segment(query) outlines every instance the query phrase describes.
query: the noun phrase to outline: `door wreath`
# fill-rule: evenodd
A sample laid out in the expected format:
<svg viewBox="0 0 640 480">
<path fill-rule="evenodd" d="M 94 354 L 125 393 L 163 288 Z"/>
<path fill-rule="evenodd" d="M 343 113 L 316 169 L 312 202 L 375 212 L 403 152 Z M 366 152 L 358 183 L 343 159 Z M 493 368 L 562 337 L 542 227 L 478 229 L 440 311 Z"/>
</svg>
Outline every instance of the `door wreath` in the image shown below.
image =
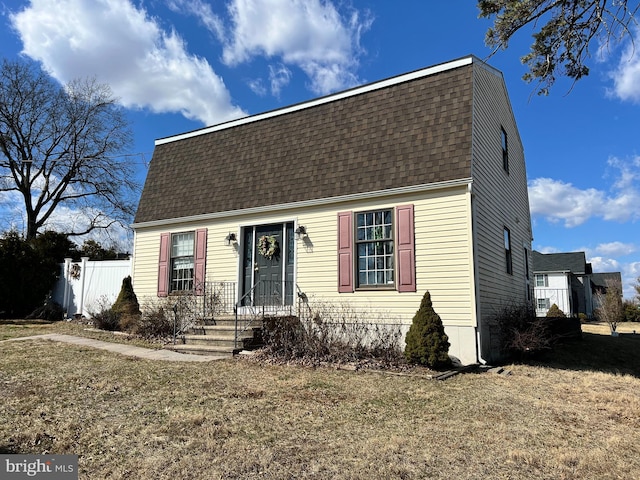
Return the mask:
<svg viewBox="0 0 640 480">
<path fill-rule="evenodd" d="M 258 240 L 258 253 L 268 259 L 272 259 L 276 255 L 278 251 L 278 245 L 276 237 L 273 235 L 262 235 Z"/>
</svg>

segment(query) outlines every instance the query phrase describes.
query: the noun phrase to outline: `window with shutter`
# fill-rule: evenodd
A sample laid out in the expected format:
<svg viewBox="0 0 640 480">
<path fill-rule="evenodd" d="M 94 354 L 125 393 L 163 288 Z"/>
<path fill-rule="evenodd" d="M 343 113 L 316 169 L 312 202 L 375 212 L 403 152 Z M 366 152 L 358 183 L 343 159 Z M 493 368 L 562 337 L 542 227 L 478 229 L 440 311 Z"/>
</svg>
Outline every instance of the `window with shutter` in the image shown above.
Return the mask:
<svg viewBox="0 0 640 480">
<path fill-rule="evenodd" d="M 338 214 L 338 292 L 353 292 L 355 288 L 361 289 L 380 288 L 395 288 L 400 292 L 416 292 L 414 222 L 414 205 L 404 205 L 396 208 L 361 212 L 342 212 Z"/>
<path fill-rule="evenodd" d="M 158 276 L 158 289 L 157 293 L 159 297 L 164 297 L 173 292 L 189 292 L 193 291 L 197 294 L 202 294 L 204 290 L 204 284 L 206 276 L 206 261 L 207 229 L 199 229 L 194 232 L 164 233 L 160 235 L 160 246 Z"/>
</svg>

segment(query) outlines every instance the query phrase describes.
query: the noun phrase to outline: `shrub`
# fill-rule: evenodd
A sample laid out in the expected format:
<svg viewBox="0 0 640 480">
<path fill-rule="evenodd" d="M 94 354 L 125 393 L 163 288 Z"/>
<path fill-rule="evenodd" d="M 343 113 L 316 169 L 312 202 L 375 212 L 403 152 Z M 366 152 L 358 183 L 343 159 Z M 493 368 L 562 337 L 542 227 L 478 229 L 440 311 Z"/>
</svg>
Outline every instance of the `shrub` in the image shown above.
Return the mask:
<svg viewBox="0 0 640 480">
<path fill-rule="evenodd" d="M 173 336 L 174 326 L 174 315 L 172 309 L 170 299 L 163 299 L 145 306 L 141 315 L 139 316 L 134 333 L 147 339 L 165 339 Z"/>
<path fill-rule="evenodd" d="M 120 292 L 116 300 L 112 306 L 111 309 L 118 314 L 127 314 L 138 315 L 141 313 L 139 303 L 136 295 L 133 289 L 131 276 L 127 276 L 123 280 Z"/>
<path fill-rule="evenodd" d="M 62 306 L 56 302 L 52 300 L 51 295 L 48 295 L 44 304 L 44 305 L 36 309 L 30 314 L 25 318 L 30 319 L 38 319 L 52 321 L 61 321 L 64 317 L 64 310 Z"/>
<path fill-rule="evenodd" d="M 533 306 L 528 304 L 522 304 L 505 307 L 495 316 L 494 321 L 498 326 L 500 331 L 501 347 L 502 351 L 508 355 L 520 357 L 528 357 L 533 356 L 551 348 L 552 342 L 552 336 L 549 329 L 549 319 L 545 318 L 537 318 Z"/>
<path fill-rule="evenodd" d="M 629 301 L 623 302 L 623 307 L 624 321 L 629 322 L 640 322 L 640 306 L 634 303 Z"/>
<path fill-rule="evenodd" d="M 588 318 L 586 314 L 581 312 L 578 315 L 578 317 L 581 323 L 586 323 L 588 322 Z"/>
<path fill-rule="evenodd" d="M 566 314 L 554 303 L 549 309 L 546 315 L 546 317 L 555 318 L 566 318 Z"/>
<path fill-rule="evenodd" d="M 58 270 L 57 260 L 51 253 L 46 244 L 38 239 L 27 240 L 14 230 L 0 236 L 0 315 L 10 318 L 22 318 L 43 305 L 47 295 L 53 288 Z"/>
<path fill-rule="evenodd" d="M 103 297 L 98 300 L 97 304 L 98 310 L 90 312 L 94 327 L 102 330 L 113 331 L 120 331 L 120 317 L 109 305 L 109 303 L 106 297 Z"/>
<path fill-rule="evenodd" d="M 405 358 L 410 362 L 434 368 L 441 368 L 451 365 L 451 360 L 448 355 L 448 351 L 450 344 L 440 317 L 433 308 L 431 300 L 430 293 L 427 291 L 423 297 L 420 307 L 413 318 L 412 324 L 406 336 Z"/>
<path fill-rule="evenodd" d="M 265 345 L 265 354 L 285 360 L 300 359 L 312 363 L 325 362 L 342 363 L 366 361 L 373 361 L 396 365 L 403 362 L 400 346 L 401 328 L 399 323 L 382 323 L 372 320 L 383 316 L 371 311 L 358 310 L 347 304 L 324 302 L 318 302 L 308 307 L 308 314 L 301 317 L 266 317 L 263 323 L 263 341 Z"/>
<path fill-rule="evenodd" d="M 263 320 L 263 327 L 262 338 L 265 345 L 267 345 L 272 353 L 285 358 L 294 358 L 308 355 L 314 350 L 314 356 L 324 357 L 327 352 L 327 348 L 315 349 L 309 348 L 313 340 L 313 336 L 308 336 L 299 318 L 294 316 L 289 317 L 265 317 Z"/>
<path fill-rule="evenodd" d="M 123 280 L 119 294 L 111 309 L 118 317 L 119 321 L 120 330 L 132 333 L 136 333 L 140 317 L 140 311 L 138 299 L 133 289 L 132 284 L 131 277 L 127 276 Z"/>
</svg>

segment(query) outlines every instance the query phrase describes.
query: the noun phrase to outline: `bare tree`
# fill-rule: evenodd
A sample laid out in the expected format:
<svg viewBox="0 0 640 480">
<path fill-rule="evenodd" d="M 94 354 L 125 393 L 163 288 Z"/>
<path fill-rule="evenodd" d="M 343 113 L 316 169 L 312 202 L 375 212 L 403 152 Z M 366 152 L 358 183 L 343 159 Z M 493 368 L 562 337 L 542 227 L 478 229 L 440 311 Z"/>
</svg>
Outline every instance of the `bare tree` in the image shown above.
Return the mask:
<svg viewBox="0 0 640 480">
<path fill-rule="evenodd" d="M 618 322 L 622 321 L 624 317 L 624 314 L 622 298 L 620 287 L 617 282 L 607 279 L 605 288 L 596 292 L 595 296 L 598 307 L 596 310 L 596 314 L 600 321 L 604 321 L 609 325 L 612 335 L 616 332 Z"/>
<path fill-rule="evenodd" d="M 130 145 L 132 136 L 129 124 L 122 109 L 118 107 L 108 85 L 97 83 L 95 79 L 76 80 L 63 87 L 56 83 L 35 64 L 19 61 L 11 62 L 4 59 L 0 72 L 0 192 L 15 192 L 24 204 L 27 239 L 34 238 L 58 208 L 67 207 L 78 216 L 75 227 L 64 233 L 71 235 L 81 235 L 100 228 L 107 228 L 117 222 L 128 224 L 134 211 L 133 195 L 138 190 L 130 162 L 117 154 Z"/>
<path fill-rule="evenodd" d="M 546 95 L 556 79 L 556 75 L 564 75 L 576 81 L 589 74 L 587 60 L 591 56 L 590 45 L 594 44 L 595 49 L 606 47 L 627 37 L 633 39 L 632 29 L 638 25 L 636 17 L 639 6 L 637 1 L 629 0 L 479 0 L 478 5 L 481 17 L 489 18 L 494 17 L 493 27 L 488 29 L 485 41 L 487 45 L 494 48 L 494 53 L 500 49 L 506 49 L 513 35 L 527 25 L 531 25 L 534 30 L 530 52 L 520 59 L 530 70 L 522 77 L 527 82 L 538 81 L 538 94 Z"/>
</svg>

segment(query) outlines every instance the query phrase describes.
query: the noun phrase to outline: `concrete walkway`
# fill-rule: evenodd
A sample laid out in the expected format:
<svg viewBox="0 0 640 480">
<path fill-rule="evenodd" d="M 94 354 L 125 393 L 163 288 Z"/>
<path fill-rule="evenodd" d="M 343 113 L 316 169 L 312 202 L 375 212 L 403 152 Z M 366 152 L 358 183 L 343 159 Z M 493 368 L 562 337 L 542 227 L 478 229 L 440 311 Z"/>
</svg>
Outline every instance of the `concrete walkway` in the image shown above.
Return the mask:
<svg viewBox="0 0 640 480">
<path fill-rule="evenodd" d="M 229 358 L 229 355 L 205 355 L 185 354 L 163 349 L 156 350 L 135 346 L 123 344 L 107 342 L 83 337 L 61 334 L 43 334 L 33 336 L 8 339 L 0 343 L 16 341 L 35 340 L 39 340 L 43 339 L 95 348 L 134 357 L 152 360 L 183 362 L 205 362 Z"/>
</svg>

